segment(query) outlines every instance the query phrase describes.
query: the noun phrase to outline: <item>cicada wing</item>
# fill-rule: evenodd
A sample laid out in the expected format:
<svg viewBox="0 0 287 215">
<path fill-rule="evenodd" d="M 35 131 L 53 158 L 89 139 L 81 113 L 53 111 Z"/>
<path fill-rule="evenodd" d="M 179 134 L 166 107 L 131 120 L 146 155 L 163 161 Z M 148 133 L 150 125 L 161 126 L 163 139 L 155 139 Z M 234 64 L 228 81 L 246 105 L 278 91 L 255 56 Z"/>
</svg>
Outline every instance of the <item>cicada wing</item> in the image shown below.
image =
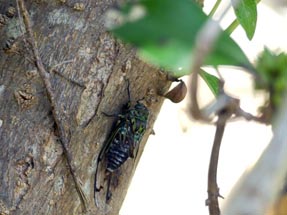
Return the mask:
<svg viewBox="0 0 287 215">
<path fill-rule="evenodd" d="M 104 157 L 108 150 L 112 142 L 119 131 L 121 126 L 121 122 L 118 122 L 114 131 L 107 141 L 104 144 L 98 156 L 97 161 L 97 165 L 95 174 L 94 189 L 94 193 L 95 203 L 98 208 L 100 206 L 99 193 L 102 189 L 103 187 L 99 184 L 97 183 L 102 181 L 100 176 L 99 175 L 99 170 L 102 165 L 101 166 Z M 103 170 L 106 170 L 106 167 L 101 167 L 105 169 Z"/>
<path fill-rule="evenodd" d="M 99 154 L 98 161 L 101 161 L 108 150 L 110 146 L 115 138 L 115 137 L 119 132 L 124 123 L 123 120 L 119 120 L 116 125 L 113 132 L 112 133 L 112 134 L 104 144 L 104 145 Z"/>
</svg>

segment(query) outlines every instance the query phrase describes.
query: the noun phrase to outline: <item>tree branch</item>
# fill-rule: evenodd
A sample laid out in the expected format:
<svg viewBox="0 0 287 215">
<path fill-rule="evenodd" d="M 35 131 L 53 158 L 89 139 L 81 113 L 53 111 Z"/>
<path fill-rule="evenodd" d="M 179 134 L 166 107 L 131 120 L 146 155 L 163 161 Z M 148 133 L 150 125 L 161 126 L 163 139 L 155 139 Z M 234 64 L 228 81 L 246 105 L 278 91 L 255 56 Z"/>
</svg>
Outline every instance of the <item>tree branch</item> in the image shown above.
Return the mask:
<svg viewBox="0 0 287 215">
<path fill-rule="evenodd" d="M 200 120 L 207 122 L 211 121 L 212 120 L 202 113 L 199 107 L 198 102 L 197 96 L 198 82 L 198 78 L 201 66 L 203 65 L 203 62 L 205 58 L 212 49 L 214 43 L 218 36 L 220 32 L 220 29 L 217 23 L 216 24 L 213 20 L 209 20 L 205 25 L 201 31 L 199 33 L 197 37 L 194 60 L 191 71 L 192 71 L 192 78 L 190 84 L 189 83 L 190 89 L 190 105 L 189 103 L 191 114 L 195 119 Z"/>
<path fill-rule="evenodd" d="M 87 210 L 87 199 L 83 191 L 82 191 L 80 183 L 76 174 L 75 168 L 72 163 L 72 155 L 69 149 L 68 142 L 69 144 L 69 138 L 63 124 L 61 120 L 61 115 L 58 107 L 56 102 L 54 92 L 51 83 L 50 73 L 48 73 L 45 69 L 40 56 L 34 36 L 34 33 L 32 29 L 29 15 L 23 0 L 18 0 L 17 2 L 19 6 L 20 12 L 22 15 L 24 24 L 28 35 L 30 40 L 30 44 L 32 49 L 35 60 L 36 68 L 37 66 L 40 76 L 44 83 L 47 93 L 48 98 L 50 102 L 54 120 L 58 130 L 61 144 L 63 148 L 65 157 L 66 157 L 69 168 L 75 184 L 76 189 L 79 195 L 81 201 L 85 210 Z"/>
<path fill-rule="evenodd" d="M 195 47 L 195 56 L 193 56 L 193 64 L 191 69 L 192 77 L 190 85 L 190 92 L 189 90 L 190 98 L 190 104 L 188 104 L 191 108 L 190 107 L 191 114 L 195 119 L 200 120 L 207 122 L 209 122 L 212 120 L 205 115 L 204 115 L 200 109 L 198 103 L 197 95 L 198 83 L 198 78 L 201 67 L 203 64 L 204 60 L 208 54 L 213 50 L 213 46 L 217 39 L 220 34 L 221 30 L 218 23 L 225 15 L 229 9 L 231 5 L 229 4 L 225 9 L 222 14 L 217 23 L 211 19 L 209 19 L 199 32 L 196 38 Z"/>
<path fill-rule="evenodd" d="M 233 214 L 239 214 L 252 215 L 255 213 L 264 215 L 267 210 L 275 201 L 278 194 L 281 190 L 286 179 L 287 171 L 287 137 L 286 133 L 287 117 L 287 92 L 283 98 L 285 98 L 285 100 L 278 115 L 274 128 L 274 135 L 269 145 L 262 154 L 253 168 L 244 174 L 232 191 L 227 201 L 222 214 L 226 215 Z"/>
</svg>

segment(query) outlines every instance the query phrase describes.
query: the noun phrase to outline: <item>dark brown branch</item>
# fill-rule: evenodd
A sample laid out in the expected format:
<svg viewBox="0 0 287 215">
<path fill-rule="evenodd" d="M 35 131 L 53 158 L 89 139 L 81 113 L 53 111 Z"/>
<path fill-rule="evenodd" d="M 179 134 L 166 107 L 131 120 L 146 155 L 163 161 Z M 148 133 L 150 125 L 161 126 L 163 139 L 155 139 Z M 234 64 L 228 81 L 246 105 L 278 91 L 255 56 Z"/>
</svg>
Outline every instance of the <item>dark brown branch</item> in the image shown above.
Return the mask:
<svg viewBox="0 0 287 215">
<path fill-rule="evenodd" d="M 206 203 L 209 207 L 209 211 L 210 215 L 218 215 L 220 214 L 220 210 L 218 201 L 218 197 L 221 197 L 219 193 L 219 189 L 217 183 L 217 170 L 219 157 L 219 153 L 223 135 L 224 133 L 226 123 L 227 119 L 231 116 L 229 114 L 223 113 L 223 114 L 219 116 L 217 123 L 215 136 L 211 154 L 209 166 L 208 177 L 208 198 L 206 202 Z"/>
<path fill-rule="evenodd" d="M 61 144 L 63 148 L 65 157 L 66 157 L 69 168 L 72 176 L 75 183 L 75 186 L 85 210 L 87 210 L 87 199 L 81 188 L 80 181 L 79 183 L 78 178 L 76 175 L 75 169 L 72 163 L 72 155 L 68 148 L 69 138 L 66 134 L 65 129 L 63 123 L 61 122 L 61 118 L 60 114 L 59 109 L 56 102 L 54 92 L 51 83 L 50 78 L 50 74 L 45 69 L 40 56 L 36 43 L 33 30 L 32 30 L 30 18 L 28 12 L 26 8 L 23 0 L 18 0 L 19 9 L 22 15 L 24 24 L 28 35 L 30 40 L 30 44 L 32 49 L 35 60 L 36 67 L 38 68 L 39 74 L 43 81 L 46 89 L 48 98 L 50 102 L 54 120 L 58 130 Z"/>
</svg>

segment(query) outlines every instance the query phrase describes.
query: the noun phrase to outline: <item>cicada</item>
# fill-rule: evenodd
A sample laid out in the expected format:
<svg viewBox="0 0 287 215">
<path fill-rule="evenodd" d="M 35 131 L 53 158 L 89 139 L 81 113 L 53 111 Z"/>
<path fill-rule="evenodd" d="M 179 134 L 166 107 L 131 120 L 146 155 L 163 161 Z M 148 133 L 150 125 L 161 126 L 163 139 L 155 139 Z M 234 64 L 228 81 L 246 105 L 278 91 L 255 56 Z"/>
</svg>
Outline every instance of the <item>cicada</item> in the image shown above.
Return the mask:
<svg viewBox="0 0 287 215">
<path fill-rule="evenodd" d="M 128 90 L 129 102 L 123 106 L 121 114 L 113 115 L 104 114 L 108 116 L 113 116 L 117 118 L 117 120 L 108 139 L 101 150 L 97 162 L 97 168 L 95 176 L 95 202 L 98 207 L 97 195 L 103 187 L 97 185 L 98 172 L 99 166 L 103 164 L 105 169 L 108 181 L 107 183 L 106 198 L 105 200 L 107 204 L 110 199 L 112 195 L 110 191 L 111 181 L 112 176 L 113 178 L 113 173 L 117 170 L 126 162 L 128 158 L 134 158 L 138 155 L 139 145 L 145 132 L 147 128 L 147 124 L 149 115 L 149 111 L 147 107 L 141 102 L 142 100 L 137 101 L 135 105 L 132 105 L 131 102 L 129 88 L 129 83 L 128 86 Z"/>
</svg>

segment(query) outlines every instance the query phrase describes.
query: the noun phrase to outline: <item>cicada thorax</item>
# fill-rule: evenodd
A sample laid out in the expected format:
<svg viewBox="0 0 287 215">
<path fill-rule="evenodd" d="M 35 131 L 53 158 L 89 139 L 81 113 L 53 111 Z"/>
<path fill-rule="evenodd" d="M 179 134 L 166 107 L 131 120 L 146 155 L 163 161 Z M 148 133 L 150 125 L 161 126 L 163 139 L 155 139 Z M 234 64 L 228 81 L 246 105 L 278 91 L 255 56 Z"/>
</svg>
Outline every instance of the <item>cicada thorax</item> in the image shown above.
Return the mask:
<svg viewBox="0 0 287 215">
<path fill-rule="evenodd" d="M 147 108 L 142 104 L 141 103 L 137 103 L 133 109 L 130 109 L 128 116 L 129 116 L 128 119 L 130 121 L 131 129 L 132 129 L 133 135 L 144 134 L 146 129 L 149 112 Z"/>
</svg>

